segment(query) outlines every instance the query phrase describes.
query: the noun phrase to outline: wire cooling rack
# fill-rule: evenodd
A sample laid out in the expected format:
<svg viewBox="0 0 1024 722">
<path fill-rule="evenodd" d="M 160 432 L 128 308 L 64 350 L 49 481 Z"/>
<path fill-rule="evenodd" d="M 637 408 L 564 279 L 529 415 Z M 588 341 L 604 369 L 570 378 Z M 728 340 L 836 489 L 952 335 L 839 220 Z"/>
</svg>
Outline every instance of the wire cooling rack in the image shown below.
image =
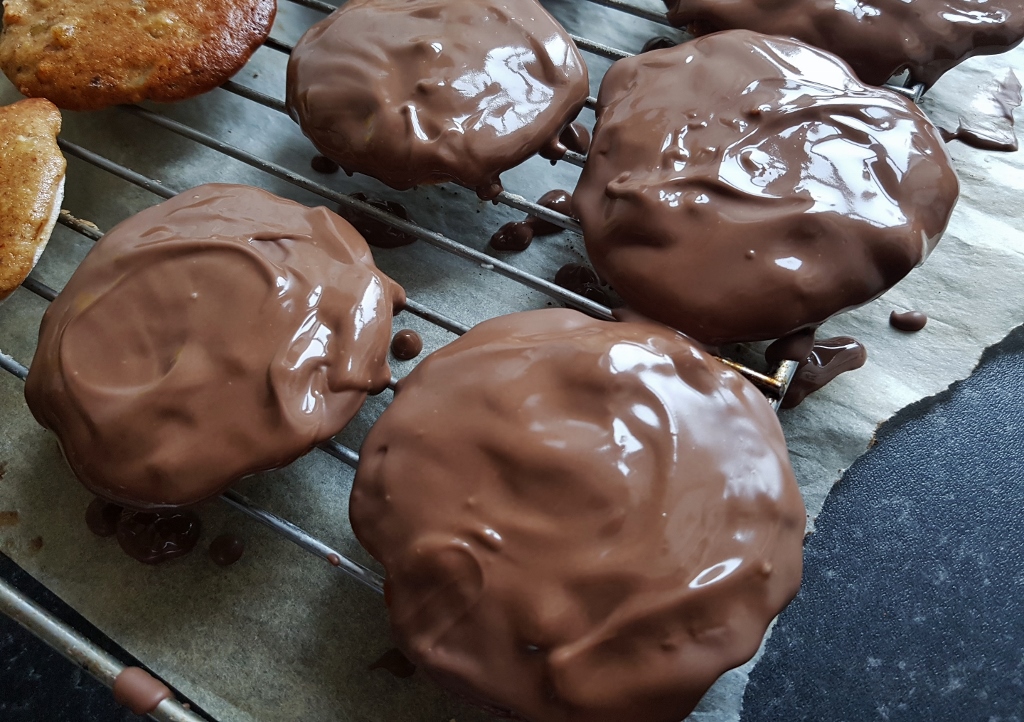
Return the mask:
<svg viewBox="0 0 1024 722">
<path fill-rule="evenodd" d="M 338 205 L 351 208 L 485 270 L 508 278 L 555 301 L 599 317 L 612 320 L 611 309 L 422 225 L 404 219 L 324 185 L 271 160 L 225 142 L 178 120 L 139 106 L 123 106 L 122 111 Z M 124 665 L 33 603 L 0 579 L 0 609 L 86 670 L 109 687 Z M 295 524 L 263 508 L 235 490 L 228 490 L 218 498 L 378 593 L 383 593 L 383 580 L 378 573 L 353 560 Z M 168 186 L 88 148 L 62 139 L 58 140 L 62 151 L 166 200 L 177 193 Z M 721 360 L 738 371 L 761 390 L 776 410 L 796 370 L 796 362 L 786 361 L 765 374 L 726 357 Z M 580 236 L 578 221 L 505 190 L 493 202 L 533 215 Z M 435 326 L 458 336 L 470 327 L 411 297 L 401 312 L 413 314 Z M 626 0 L 587 0 L 591 3 L 662 25 L 669 25 L 664 13 L 651 10 Z M 287 113 L 282 100 L 231 80 L 220 86 L 223 90 L 280 113 Z M 620 49 L 571 33 L 572 39 L 583 52 L 613 61 L 633 55 Z M 195 722 L 202 719 L 174 700 L 164 700 L 151 715 L 157 719 L 178 722 Z M 96 224 L 61 210 L 58 223 L 96 242 L 103 234 Z M 332 438 L 317 448 L 354 469 L 360 460 L 357 451 Z M 58 292 L 31 275 L 22 284 L 25 289 L 50 302 Z M 20 361 L 0 352 L 0 367 L 24 381 L 29 369 Z M 291 3 L 323 13 L 333 12 L 336 7 L 320 0 L 287 0 Z M 891 85 L 892 89 L 916 101 L 920 99 L 924 87 Z M 263 46 L 284 55 L 291 52 L 292 46 L 270 36 Z M 582 167 L 586 157 L 570 151 L 559 161 Z M 585 106 L 590 112 L 595 108 L 596 98 L 588 97 Z"/>
</svg>

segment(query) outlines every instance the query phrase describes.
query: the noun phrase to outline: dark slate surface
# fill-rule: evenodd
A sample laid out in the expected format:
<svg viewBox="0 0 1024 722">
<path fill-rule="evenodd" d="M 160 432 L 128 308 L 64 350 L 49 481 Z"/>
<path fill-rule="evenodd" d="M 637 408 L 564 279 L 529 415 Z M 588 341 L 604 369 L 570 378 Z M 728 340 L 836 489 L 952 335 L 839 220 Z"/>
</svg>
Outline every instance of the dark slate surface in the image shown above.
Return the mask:
<svg viewBox="0 0 1024 722">
<path fill-rule="evenodd" d="M 0 613 L 0 722 L 132 722 L 150 718 L 137 716 L 116 704 L 109 690 L 76 665 L 68 661 L 4 615 Z M 0 577 L 127 665 L 141 666 L 140 663 L 28 575 L 4 555 L 0 553 Z M 193 711 L 206 715 L 193 704 Z M 179 700 L 188 701 L 178 693 Z"/>
<path fill-rule="evenodd" d="M 877 444 L 849 470 L 829 496 L 805 547 L 805 574 L 800 595 L 782 614 L 760 662 L 753 671 L 744 702 L 743 722 L 814 720 L 899 720 L 1011 722 L 1024 720 L 1024 329 L 987 353 L 976 373 L 944 394 L 907 409 L 879 430 Z"/>
</svg>

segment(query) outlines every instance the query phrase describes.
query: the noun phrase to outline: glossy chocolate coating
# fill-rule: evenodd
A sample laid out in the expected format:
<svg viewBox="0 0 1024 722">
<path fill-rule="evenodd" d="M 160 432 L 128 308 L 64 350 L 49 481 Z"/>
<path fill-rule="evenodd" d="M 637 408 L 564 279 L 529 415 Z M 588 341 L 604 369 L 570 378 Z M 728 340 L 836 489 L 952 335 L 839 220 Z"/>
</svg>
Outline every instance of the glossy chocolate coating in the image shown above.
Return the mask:
<svg viewBox="0 0 1024 722">
<path fill-rule="evenodd" d="M 872 85 L 880 85 L 904 69 L 909 70 L 912 80 L 930 86 L 946 71 L 972 56 L 996 54 L 1009 50 L 1024 38 L 1024 0 L 888 0 L 819 2 L 815 0 L 666 0 L 671 23 L 698 33 L 741 28 L 771 35 L 793 37 L 835 54 L 848 62 L 863 81 Z"/>
<path fill-rule="evenodd" d="M 894 328 L 901 331 L 914 333 L 921 330 L 926 326 L 928 319 L 927 315 L 922 312 L 913 310 L 902 312 L 894 310 L 890 314 L 889 321 L 890 325 Z"/>
<path fill-rule="evenodd" d="M 530 246 L 536 234 L 533 224 L 528 219 L 523 221 L 515 221 L 504 224 L 489 238 L 489 245 L 496 250 L 503 251 L 521 252 Z"/>
<path fill-rule="evenodd" d="M 289 57 L 286 101 L 290 112 L 319 151 L 338 162 L 347 171 L 368 174 L 399 190 L 423 184 L 453 181 L 475 190 L 481 198 L 491 199 L 501 191 L 499 174 L 542 150 L 565 154 L 557 138 L 565 126 L 576 117 L 588 94 L 588 74 L 581 55 L 562 27 L 534 0 L 352 0 L 304 34 Z"/>
<path fill-rule="evenodd" d="M 589 158 L 574 195 L 573 208 L 581 222 L 591 263 L 632 308 L 711 345 L 778 338 L 876 298 L 924 260 L 943 232 L 958 194 L 958 183 L 940 134 L 912 102 L 894 93 L 862 85 L 836 58 L 799 42 L 733 30 L 616 62 L 604 78 L 598 100 L 598 120 Z"/>
<path fill-rule="evenodd" d="M 285 465 L 343 428 L 370 394 L 384 390 L 390 378 L 387 356 L 393 308 L 405 302 L 403 290 L 375 268 L 367 244 L 347 222 L 324 208 L 309 208 L 252 187 L 204 184 L 118 224 L 95 245 L 43 318 L 37 351 L 25 387 L 26 400 L 37 421 L 57 434 L 68 462 L 82 483 L 99 496 L 124 505 L 144 508 L 184 505 L 212 496 L 242 476 Z"/>
<path fill-rule="evenodd" d="M 867 359 L 867 350 L 859 341 L 851 337 L 841 336 L 815 341 L 808 357 L 799 367 L 781 404 L 784 409 L 792 408 L 798 405 L 810 394 L 819 390 L 841 374 L 862 367 Z"/>
<path fill-rule="evenodd" d="M 478 703 L 537 722 L 679 722 L 720 674 L 752 657 L 769 622 L 794 595 L 799 585 L 805 514 L 778 422 L 762 395 L 749 382 L 661 324 L 599 321 L 567 309 L 544 309 L 490 319 L 427 358 L 399 384 L 396 398 L 365 438 L 349 511 L 356 536 L 387 571 L 386 597 L 395 640 L 411 661 L 443 684 Z"/>
</svg>

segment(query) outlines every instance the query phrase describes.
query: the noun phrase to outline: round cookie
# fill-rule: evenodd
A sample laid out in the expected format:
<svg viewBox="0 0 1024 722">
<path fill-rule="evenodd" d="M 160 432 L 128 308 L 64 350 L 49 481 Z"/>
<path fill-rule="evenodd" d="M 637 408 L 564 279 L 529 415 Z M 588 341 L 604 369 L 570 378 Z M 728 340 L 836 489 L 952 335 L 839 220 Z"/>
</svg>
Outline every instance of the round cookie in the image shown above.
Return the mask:
<svg viewBox="0 0 1024 722">
<path fill-rule="evenodd" d="M 350 502 L 351 522 L 358 539 L 387 570 L 385 593 L 394 637 L 409 659 L 451 690 L 500 713 L 537 722 L 679 722 L 720 674 L 753 656 L 771 619 L 796 595 L 800 580 L 805 513 L 778 422 L 765 398 L 748 382 L 681 335 L 657 323 L 600 321 L 571 310 L 545 308 L 486 321 L 427 358 L 399 384 L 395 399 L 365 439 Z"/>
<path fill-rule="evenodd" d="M 61 126 L 61 114 L 51 102 L 40 99 L 27 99 L 0 108 L 0 301 L 10 295 L 30 273 L 44 250 L 60 212 L 64 187 L 66 162 L 56 142 Z"/>
<path fill-rule="evenodd" d="M 65 110 L 90 110 L 147 100 L 173 102 L 204 93 L 225 82 L 241 68 L 269 34 L 276 11 L 276 0 L 211 0 L 198 4 L 190 0 L 148 0 L 54 0 L 44 3 L 33 0 L 4 0 L 3 32 L 0 36 L 0 68 L 24 95 L 47 98 Z"/>
<path fill-rule="evenodd" d="M 870 85 L 880 85 L 904 70 L 909 70 L 912 81 L 931 86 L 943 73 L 972 56 L 997 54 L 1011 49 L 1024 38 L 1024 0 L 873 0 L 869 3 L 847 0 L 827 3 L 814 0 L 667 0 L 669 22 L 699 34 L 713 31 L 742 28 L 772 35 L 792 37 L 833 53 L 847 61 L 862 80 Z"/>
<path fill-rule="evenodd" d="M 565 30 L 534 0 L 352 0 L 306 32 L 293 51 L 288 64 L 287 107 L 316 148 L 350 173 L 359 172 L 376 178 L 396 189 L 452 181 L 475 190 L 481 198 L 491 199 L 502 190 L 498 175 L 540 151 L 556 156 L 566 151 L 557 138 L 582 108 L 589 91 L 587 69 L 579 52 Z"/>
<path fill-rule="evenodd" d="M 285 465 L 342 429 L 370 394 L 383 390 L 391 377 L 387 359 L 393 308 L 405 302 L 402 289 L 375 268 L 366 242 L 347 222 L 324 208 L 309 208 L 255 188 L 215 184 L 196 187 L 118 224 L 96 244 L 43 317 L 38 346 L 24 390 L 29 407 L 39 423 L 56 433 L 74 474 L 93 492 L 116 503 L 141 508 L 186 505 L 212 496 L 242 476 Z"/>
<path fill-rule="evenodd" d="M 943 233 L 958 195 L 958 182 L 940 133 L 911 101 L 895 93 L 861 84 L 840 59 L 800 42 L 742 31 L 727 31 L 616 62 L 605 76 L 598 99 L 598 119 L 589 157 L 573 196 L 573 210 L 582 224 L 590 261 L 630 307 L 710 345 L 777 338 L 874 299 L 922 262 Z"/>
</svg>

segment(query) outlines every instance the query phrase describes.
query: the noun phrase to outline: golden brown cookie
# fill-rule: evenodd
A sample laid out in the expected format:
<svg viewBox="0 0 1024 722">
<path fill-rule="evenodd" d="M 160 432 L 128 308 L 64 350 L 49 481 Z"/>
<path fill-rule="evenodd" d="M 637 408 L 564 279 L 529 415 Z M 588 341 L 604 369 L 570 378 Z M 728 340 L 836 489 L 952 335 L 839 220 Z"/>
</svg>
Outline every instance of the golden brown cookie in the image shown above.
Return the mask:
<svg viewBox="0 0 1024 722">
<path fill-rule="evenodd" d="M 28 99 L 0 108 L 0 301 L 10 295 L 30 272 L 44 249 L 59 214 L 63 193 L 66 162 L 56 143 L 56 137 L 61 127 L 61 114 L 53 104 L 44 99 Z"/>
<path fill-rule="evenodd" d="M 111 105 L 151 100 L 167 102 L 185 99 L 213 89 L 236 73 L 268 35 L 276 12 L 276 0 L 208 0 L 202 4 L 187 0 L 56 0 L 45 4 L 34 0 L 4 0 L 4 25 L 0 43 L 0 68 L 25 96 L 46 97 L 62 108 L 74 110 L 93 110 Z"/>
</svg>

